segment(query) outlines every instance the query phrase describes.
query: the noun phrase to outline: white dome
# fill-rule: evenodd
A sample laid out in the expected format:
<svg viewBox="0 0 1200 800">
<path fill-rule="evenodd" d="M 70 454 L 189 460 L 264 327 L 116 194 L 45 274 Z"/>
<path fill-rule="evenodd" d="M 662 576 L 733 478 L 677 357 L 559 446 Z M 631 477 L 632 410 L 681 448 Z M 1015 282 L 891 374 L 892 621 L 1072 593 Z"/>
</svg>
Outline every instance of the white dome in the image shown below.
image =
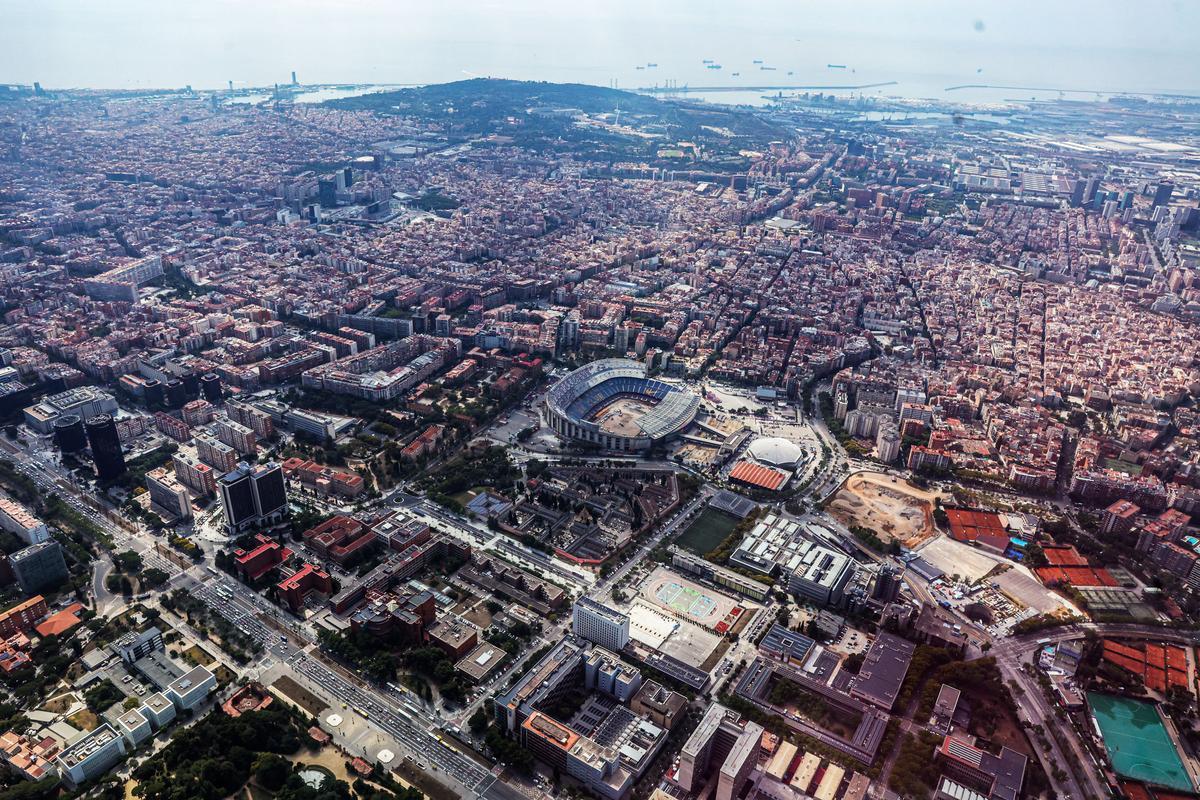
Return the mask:
<svg viewBox="0 0 1200 800">
<path fill-rule="evenodd" d="M 749 453 L 756 460 L 762 463 L 778 467 L 794 467 L 804 457 L 804 450 L 797 444 L 787 439 L 778 437 L 756 439 L 749 447 Z"/>
</svg>

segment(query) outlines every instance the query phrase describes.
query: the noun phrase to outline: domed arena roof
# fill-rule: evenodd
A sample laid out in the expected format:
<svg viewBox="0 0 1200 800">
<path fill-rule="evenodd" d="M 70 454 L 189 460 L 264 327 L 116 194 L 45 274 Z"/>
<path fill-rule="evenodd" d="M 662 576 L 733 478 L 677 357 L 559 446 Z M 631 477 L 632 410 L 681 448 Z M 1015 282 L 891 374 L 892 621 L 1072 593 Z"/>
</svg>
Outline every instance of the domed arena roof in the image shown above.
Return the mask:
<svg viewBox="0 0 1200 800">
<path fill-rule="evenodd" d="M 749 447 L 749 452 L 752 457 L 759 462 L 773 466 L 787 468 L 795 467 L 804 456 L 804 450 L 797 444 L 780 436 L 756 439 Z"/>
</svg>

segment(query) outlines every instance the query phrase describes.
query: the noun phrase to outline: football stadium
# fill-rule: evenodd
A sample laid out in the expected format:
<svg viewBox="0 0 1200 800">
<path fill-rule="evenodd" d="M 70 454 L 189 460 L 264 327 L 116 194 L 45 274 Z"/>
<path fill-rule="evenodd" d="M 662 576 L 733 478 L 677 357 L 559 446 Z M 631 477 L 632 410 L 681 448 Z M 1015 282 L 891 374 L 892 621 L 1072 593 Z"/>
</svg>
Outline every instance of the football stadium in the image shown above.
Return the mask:
<svg viewBox="0 0 1200 800">
<path fill-rule="evenodd" d="M 551 426 L 560 436 L 611 450 L 629 452 L 643 451 L 685 430 L 695 419 L 701 401 L 696 395 L 661 381 L 647 377 L 645 367 L 639 362 L 623 359 L 603 359 L 581 367 L 561 379 L 546 395 L 546 404 Z"/>
</svg>

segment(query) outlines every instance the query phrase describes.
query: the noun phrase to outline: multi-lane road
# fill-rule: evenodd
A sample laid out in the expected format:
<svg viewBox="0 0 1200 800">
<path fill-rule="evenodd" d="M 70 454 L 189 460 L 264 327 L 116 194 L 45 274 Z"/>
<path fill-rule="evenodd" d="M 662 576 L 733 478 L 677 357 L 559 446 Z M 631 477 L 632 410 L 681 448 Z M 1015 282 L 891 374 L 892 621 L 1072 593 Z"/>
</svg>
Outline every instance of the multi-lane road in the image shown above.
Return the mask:
<svg viewBox="0 0 1200 800">
<path fill-rule="evenodd" d="M 194 595 L 215 612 L 262 645 L 263 651 L 255 667 L 261 671 L 277 665 L 284 673 L 292 672 L 332 706 L 358 715 L 391 738 L 414 762 L 432 764 L 441 779 L 452 784 L 451 788 L 464 797 L 486 797 L 492 800 L 513 800 L 521 795 L 497 780 L 496 776 L 473 759 L 453 748 L 437 730 L 436 724 L 424 714 L 424 709 L 398 692 L 380 689 L 348 679 L 340 670 L 331 668 L 311 653 L 313 645 L 295 634 L 283 634 L 263 622 L 264 611 L 250 598 L 246 597 L 242 586 L 226 576 L 218 574 L 195 582 Z"/>
<path fill-rule="evenodd" d="M 310 652 L 315 647 L 301 636 L 299 627 L 279 621 L 292 632 L 286 635 L 264 623 L 263 619 L 277 611 L 267 601 L 227 576 L 199 566 L 182 567 L 155 552 L 155 539 L 149 534 L 121 527 L 83 498 L 77 488 L 68 479 L 15 444 L 1 439 L 4 449 L 18 471 L 30 479 L 44 492 L 55 492 L 74 509 L 114 539 L 116 546 L 139 552 L 145 565 L 160 568 L 170 576 L 168 588 L 183 588 L 264 648 L 250 668 L 259 674 L 272 666 L 294 674 L 335 707 L 345 706 L 398 743 L 398 749 L 416 763 L 432 765 L 441 780 L 461 796 L 505 800 L 524 798 L 476 761 L 456 749 L 442 738 L 435 723 L 414 703 L 406 704 L 400 694 L 351 680 L 323 663 Z M 103 596 L 103 569 L 95 572 Z"/>
</svg>

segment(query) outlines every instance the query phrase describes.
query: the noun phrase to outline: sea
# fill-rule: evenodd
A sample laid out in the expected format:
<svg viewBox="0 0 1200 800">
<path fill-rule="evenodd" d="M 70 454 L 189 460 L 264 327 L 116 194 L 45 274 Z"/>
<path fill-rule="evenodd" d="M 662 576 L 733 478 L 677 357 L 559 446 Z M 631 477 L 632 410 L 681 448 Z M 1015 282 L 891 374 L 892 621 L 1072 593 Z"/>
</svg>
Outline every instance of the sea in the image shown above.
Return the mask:
<svg viewBox="0 0 1200 800">
<path fill-rule="evenodd" d="M 212 0 L 202 3 L 164 3 L 159 0 L 41 0 L 36 4 L 0 0 L 6 24 L 0 55 L 0 81 L 57 88 L 222 90 L 232 83 L 237 94 L 257 96 L 251 89 L 290 84 L 293 70 L 304 88 L 296 100 L 313 103 L 362 90 L 333 87 L 419 85 L 480 77 L 584 83 L 630 90 L 671 87 L 688 97 L 719 102 L 760 104 L 772 97 L 810 92 L 908 100 L 928 99 L 993 107 L 1032 100 L 1090 100 L 1131 93 L 1200 95 L 1200 74 L 1194 55 L 1200 51 L 1200 3 L 1177 0 L 1094 0 L 1090 2 L 1030 0 L 855 0 L 770 0 L 735 3 L 706 0 L 609 0 L 574 3 L 546 0 L 440 0 L 436 3 L 387 0 Z"/>
</svg>

